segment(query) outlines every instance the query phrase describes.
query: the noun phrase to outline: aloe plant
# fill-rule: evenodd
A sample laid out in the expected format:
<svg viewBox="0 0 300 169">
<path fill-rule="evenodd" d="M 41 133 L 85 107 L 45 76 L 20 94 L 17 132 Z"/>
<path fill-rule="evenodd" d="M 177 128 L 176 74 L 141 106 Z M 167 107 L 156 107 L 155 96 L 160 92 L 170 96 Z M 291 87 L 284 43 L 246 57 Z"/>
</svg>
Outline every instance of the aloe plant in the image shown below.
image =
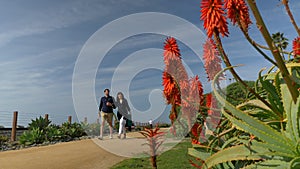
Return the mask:
<svg viewBox="0 0 300 169">
<path fill-rule="evenodd" d="M 55 141 L 62 140 L 64 138 L 64 134 L 61 129 L 60 126 L 53 124 L 52 124 L 48 126 L 46 132 L 46 140 L 49 141 Z"/>
<path fill-rule="evenodd" d="M 44 131 L 39 129 L 40 128 L 31 128 L 33 129 L 24 132 L 19 138 L 19 140 L 20 144 L 25 145 L 39 144 L 44 142 L 45 140 L 45 136 Z"/>
<path fill-rule="evenodd" d="M 1 135 L 0 136 L 0 148 L 5 142 L 9 141 L 9 138 L 7 136 Z"/>
<path fill-rule="evenodd" d="M 233 127 L 243 133 L 235 137 L 228 139 L 224 139 L 220 147 L 206 147 L 199 145 L 194 145 L 194 147 L 189 149 L 189 154 L 201 159 L 203 163 L 200 168 L 263 168 L 300 168 L 300 97 L 298 96 L 296 104 L 292 98 L 290 92 L 282 77 L 281 72 L 279 71 L 273 73 L 269 73 L 263 76 L 259 74 L 259 81 L 264 90 L 261 94 L 265 97 L 275 111 L 280 113 L 276 113 L 258 100 L 252 100 L 243 104 L 238 106 L 234 106 L 225 99 L 215 86 L 213 86 L 214 93 L 219 102 L 224 103 L 222 110 L 221 108 L 222 113 L 231 123 Z M 300 79 L 299 74 L 295 73 L 299 71 L 300 63 L 287 64 L 288 69 L 295 79 Z M 300 87 L 299 83 L 294 85 Z M 218 77 L 216 75 L 214 83 Z"/>
<path fill-rule="evenodd" d="M 164 136 L 164 132 L 161 132 L 159 131 L 160 129 L 157 125 L 155 129 L 147 128 L 145 128 L 144 131 L 140 131 L 141 134 L 146 138 L 148 143 L 145 143 L 149 145 L 150 149 L 150 154 L 151 158 L 150 158 L 152 166 L 152 167 L 156 169 L 157 168 L 157 164 L 156 160 L 158 148 L 162 145 L 163 141 L 160 139 Z"/>
<path fill-rule="evenodd" d="M 84 129 L 81 124 L 77 123 L 72 123 L 66 122 L 62 124 L 61 129 L 62 132 L 65 137 L 70 137 L 70 139 L 77 137 L 80 137 L 86 135 L 85 131 L 84 130 Z"/>
<path fill-rule="evenodd" d="M 49 125 L 50 123 L 51 125 L 51 121 L 40 116 L 41 117 L 34 119 L 36 120 L 31 120 L 31 123 L 28 124 L 28 129 L 30 130 L 34 128 L 39 128 L 41 130 L 45 130 Z"/>
</svg>

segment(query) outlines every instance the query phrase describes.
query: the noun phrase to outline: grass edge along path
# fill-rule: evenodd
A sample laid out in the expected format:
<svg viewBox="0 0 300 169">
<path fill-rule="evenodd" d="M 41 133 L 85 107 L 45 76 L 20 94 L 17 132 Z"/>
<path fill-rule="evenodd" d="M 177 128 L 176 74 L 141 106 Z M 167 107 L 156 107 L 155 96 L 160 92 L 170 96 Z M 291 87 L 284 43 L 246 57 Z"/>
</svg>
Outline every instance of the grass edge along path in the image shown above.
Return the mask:
<svg viewBox="0 0 300 169">
<path fill-rule="evenodd" d="M 171 149 L 159 155 L 157 159 L 157 164 L 158 168 L 169 169 L 167 168 L 173 169 L 177 169 L 175 168 L 182 169 L 186 169 L 193 168 L 189 162 L 190 156 L 189 158 L 188 152 L 188 148 L 192 147 L 190 140 L 190 138 L 185 138 L 187 139 L 184 139 L 179 143 Z M 112 167 L 110 168 L 113 169 L 152 169 L 150 162 L 150 158 L 148 157 L 144 157 L 146 158 L 134 158 L 126 159 L 118 163 Z M 149 145 L 144 145 L 147 146 Z"/>
</svg>

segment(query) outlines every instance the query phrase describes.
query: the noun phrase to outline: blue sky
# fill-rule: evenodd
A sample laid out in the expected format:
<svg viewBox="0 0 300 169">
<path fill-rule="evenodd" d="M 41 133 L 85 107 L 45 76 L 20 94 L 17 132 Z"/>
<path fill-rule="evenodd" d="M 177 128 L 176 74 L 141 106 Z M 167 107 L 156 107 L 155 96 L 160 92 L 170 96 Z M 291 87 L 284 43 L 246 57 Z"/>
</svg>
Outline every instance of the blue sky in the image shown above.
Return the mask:
<svg viewBox="0 0 300 169">
<path fill-rule="evenodd" d="M 0 125 L 10 125 L 10 111 L 19 110 L 21 118 L 20 123 L 25 125 L 30 118 L 48 113 L 53 121 L 59 123 L 67 118 L 68 114 L 76 117 L 72 92 L 72 81 L 75 64 L 84 45 L 91 36 L 105 25 L 121 17 L 132 14 L 144 12 L 158 12 L 170 14 L 180 17 L 196 25 L 199 29 L 203 30 L 202 23 L 199 19 L 200 15 L 199 9 L 200 1 L 191 1 L 175 0 L 171 2 L 166 0 L 154 0 L 150 1 L 142 0 L 112 0 L 108 1 L 100 0 L 79 0 L 57 1 L 18 0 L 14 1 L 1 1 L 0 10 L 0 119 Z M 121 69 L 120 65 L 128 56 L 138 54 L 143 55 L 143 50 L 152 49 L 154 54 L 158 54 L 162 48 L 165 35 L 151 34 L 139 34 L 122 40 L 114 45 L 105 56 L 99 65 L 94 81 L 95 85 L 94 91 L 96 100 L 102 95 L 104 88 L 111 88 L 111 79 L 117 69 L 126 74 L 126 69 Z M 230 37 L 223 39 L 225 48 L 234 65 L 239 64 L 245 64 L 237 70 L 243 78 L 249 80 L 255 80 L 260 68 L 270 66 L 246 41 L 236 27 L 230 26 Z M 131 106 L 137 110 L 133 113 L 145 112 L 152 107 L 157 107 L 153 99 L 149 101 L 149 96 L 153 90 L 157 97 L 161 88 L 161 70 L 154 68 L 149 68 L 137 73 L 130 81 L 118 81 L 118 85 L 129 85 L 129 92 L 126 97 L 131 101 Z M 278 0 L 271 0 L 267 1 L 257 1 L 271 33 L 283 32 L 290 41 L 296 37 L 296 33 L 291 25 L 283 7 Z M 179 42 L 184 61 L 194 74 L 198 74 L 205 86 L 206 91 L 210 90 L 201 61 L 193 51 L 186 44 Z M 86 106 L 87 114 L 80 112 L 80 121 L 85 114 L 91 122 L 96 120 L 96 108 Z M 300 1 L 291 1 L 291 7 L 297 22 L 300 23 Z M 134 65 L 126 64 L 133 67 L 151 61 L 148 51 L 144 52 L 144 58 L 137 59 Z M 251 36 L 259 42 L 264 43 L 253 23 L 250 29 Z M 189 30 L 176 30 L 173 36 L 179 33 L 188 35 Z M 166 120 L 167 113 L 159 120 Z M 123 31 L 124 27 L 119 27 L 115 30 Z M 178 28 L 170 27 L 170 32 Z M 149 24 L 154 23 L 153 19 L 149 20 Z M 112 91 L 113 96 L 119 91 Z M 146 117 L 140 121 L 147 121 Z M 98 44 L 100 49 L 103 44 Z M 157 61 L 162 64 L 162 59 Z M 192 37 L 191 42 L 196 41 Z M 198 50 L 201 51 L 201 43 Z"/>
</svg>

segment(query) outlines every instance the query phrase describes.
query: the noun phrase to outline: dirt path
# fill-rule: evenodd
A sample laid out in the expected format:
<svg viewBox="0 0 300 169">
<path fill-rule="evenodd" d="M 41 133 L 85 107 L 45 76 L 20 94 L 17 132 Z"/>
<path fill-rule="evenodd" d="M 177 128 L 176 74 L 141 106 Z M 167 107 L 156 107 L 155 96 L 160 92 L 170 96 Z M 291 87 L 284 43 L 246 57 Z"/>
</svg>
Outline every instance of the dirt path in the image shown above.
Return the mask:
<svg viewBox="0 0 300 169">
<path fill-rule="evenodd" d="M 149 149 L 149 147 L 144 145 L 147 141 L 137 132 L 127 133 L 127 139 L 118 139 L 116 134 L 113 139 L 109 139 L 106 135 L 103 140 L 95 139 L 76 141 L 40 147 L 36 147 L 12 151 L 0 152 L 0 169 L 104 169 L 109 168 L 115 164 L 127 158 L 146 156 Z M 161 147 L 164 151 L 170 148 L 176 144 L 179 140 L 166 139 Z"/>
<path fill-rule="evenodd" d="M 0 168 L 3 169 L 66 169 L 103 169 L 108 168 L 117 163 L 123 160 L 126 157 L 121 157 L 110 153 L 102 149 L 93 142 L 93 140 L 84 140 L 78 141 L 58 144 L 42 147 L 37 147 L 14 151 L 0 152 Z"/>
</svg>

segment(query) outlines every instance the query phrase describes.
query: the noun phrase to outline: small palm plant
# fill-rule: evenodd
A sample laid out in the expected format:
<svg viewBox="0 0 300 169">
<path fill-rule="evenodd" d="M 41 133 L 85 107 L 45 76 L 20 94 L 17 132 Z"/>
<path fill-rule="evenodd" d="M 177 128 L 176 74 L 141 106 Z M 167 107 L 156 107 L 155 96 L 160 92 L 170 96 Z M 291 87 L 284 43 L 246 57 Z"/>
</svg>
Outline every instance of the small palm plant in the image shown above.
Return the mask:
<svg viewBox="0 0 300 169">
<path fill-rule="evenodd" d="M 152 167 L 156 169 L 157 167 L 157 162 L 158 148 L 162 145 L 163 141 L 164 140 L 161 140 L 165 133 L 160 131 L 159 132 L 160 128 L 157 125 L 155 129 L 145 128 L 144 131 L 140 131 L 141 134 L 146 138 L 148 143 L 145 143 L 149 145 L 150 149 L 150 158 L 152 166 Z"/>
</svg>

